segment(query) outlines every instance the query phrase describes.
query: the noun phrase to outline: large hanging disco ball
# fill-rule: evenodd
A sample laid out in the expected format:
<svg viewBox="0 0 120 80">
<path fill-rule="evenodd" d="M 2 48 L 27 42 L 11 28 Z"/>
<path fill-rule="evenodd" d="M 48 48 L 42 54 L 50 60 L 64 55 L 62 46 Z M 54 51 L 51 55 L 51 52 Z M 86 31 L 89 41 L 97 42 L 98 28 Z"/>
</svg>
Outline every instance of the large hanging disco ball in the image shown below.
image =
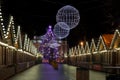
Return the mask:
<svg viewBox="0 0 120 80">
<path fill-rule="evenodd" d="M 80 19 L 79 11 L 75 8 L 69 5 L 65 6 L 59 9 L 56 16 L 56 22 L 65 22 L 70 28 L 71 29 L 75 28 L 79 23 Z"/>
<path fill-rule="evenodd" d="M 66 23 L 62 22 L 58 22 L 54 27 L 53 32 L 58 39 L 62 39 L 68 36 L 69 34 L 70 29 L 68 25 Z"/>
</svg>

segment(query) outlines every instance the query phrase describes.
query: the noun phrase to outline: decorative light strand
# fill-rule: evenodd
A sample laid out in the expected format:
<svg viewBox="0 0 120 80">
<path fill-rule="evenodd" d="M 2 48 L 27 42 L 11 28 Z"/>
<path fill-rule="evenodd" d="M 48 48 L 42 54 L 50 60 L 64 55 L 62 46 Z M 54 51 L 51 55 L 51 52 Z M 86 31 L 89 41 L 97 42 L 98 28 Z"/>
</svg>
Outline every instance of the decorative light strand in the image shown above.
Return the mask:
<svg viewBox="0 0 120 80">
<path fill-rule="evenodd" d="M 110 49 L 112 49 L 114 45 L 115 41 L 117 37 L 120 37 L 120 34 L 118 29 L 116 30 L 115 30 L 113 38 L 111 42 Z"/>
<path fill-rule="evenodd" d="M 85 53 L 88 54 L 90 53 L 90 50 L 88 42 L 86 40 L 85 49 Z"/>
<path fill-rule="evenodd" d="M 18 26 L 17 35 L 16 37 L 16 41 L 15 42 L 19 44 L 19 47 L 18 48 L 22 49 L 22 45 L 21 34 L 20 26 Z"/>
<path fill-rule="evenodd" d="M 25 34 L 24 40 L 24 44 L 23 49 L 25 50 L 26 49 L 27 39 L 27 34 Z"/>
<path fill-rule="evenodd" d="M 74 55 L 76 55 L 76 45 L 74 48 Z"/>
<path fill-rule="evenodd" d="M 97 52 L 99 50 L 101 43 L 103 46 L 104 50 L 108 50 L 107 49 L 105 45 L 104 41 L 101 35 L 100 34 L 99 40 L 97 46 Z"/>
<path fill-rule="evenodd" d="M 30 39 L 28 37 L 27 39 L 26 50 L 27 52 L 29 49 L 29 43 Z"/>
<path fill-rule="evenodd" d="M 3 23 L 4 19 L 3 21 L 2 15 L 1 6 L 0 7 L 0 23 L 1 27 L 2 31 L 1 29 L 2 33 L 2 38 L 4 39 L 6 36 L 6 31 L 5 27 Z"/>
<path fill-rule="evenodd" d="M 81 52 L 80 45 L 78 45 L 78 55 L 81 55 Z"/>
<path fill-rule="evenodd" d="M 81 46 L 81 54 L 84 54 L 85 52 L 84 48 L 85 47 Z"/>
<path fill-rule="evenodd" d="M 32 41 L 30 39 L 30 45 L 29 52 L 31 52 Z"/>
<path fill-rule="evenodd" d="M 91 53 L 92 52 L 96 52 L 97 49 L 95 43 L 94 39 L 92 37 L 90 48 Z"/>
<path fill-rule="evenodd" d="M 7 39 L 10 33 L 10 30 L 12 25 L 13 17 L 11 15 L 10 18 L 9 23 L 7 29 L 6 37 Z"/>
</svg>

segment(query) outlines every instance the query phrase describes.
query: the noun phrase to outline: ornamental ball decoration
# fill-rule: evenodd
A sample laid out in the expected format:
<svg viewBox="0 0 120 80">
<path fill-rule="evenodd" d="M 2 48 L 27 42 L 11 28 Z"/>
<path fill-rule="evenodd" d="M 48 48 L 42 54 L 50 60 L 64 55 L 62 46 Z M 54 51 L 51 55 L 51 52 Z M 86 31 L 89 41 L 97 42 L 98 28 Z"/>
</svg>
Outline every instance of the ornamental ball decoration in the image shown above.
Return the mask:
<svg viewBox="0 0 120 80">
<path fill-rule="evenodd" d="M 68 36 L 69 35 L 69 31 L 70 31 L 69 27 L 66 23 L 62 22 L 58 22 L 54 27 L 53 32 L 58 39 L 62 39 Z M 63 26 L 63 27 L 62 28 L 62 26 Z"/>
<path fill-rule="evenodd" d="M 56 22 L 65 22 L 70 28 L 71 29 L 75 28 L 79 23 L 80 19 L 79 11 L 75 8 L 73 6 L 67 5 L 65 6 L 64 6 L 58 10 L 56 17 Z"/>
</svg>

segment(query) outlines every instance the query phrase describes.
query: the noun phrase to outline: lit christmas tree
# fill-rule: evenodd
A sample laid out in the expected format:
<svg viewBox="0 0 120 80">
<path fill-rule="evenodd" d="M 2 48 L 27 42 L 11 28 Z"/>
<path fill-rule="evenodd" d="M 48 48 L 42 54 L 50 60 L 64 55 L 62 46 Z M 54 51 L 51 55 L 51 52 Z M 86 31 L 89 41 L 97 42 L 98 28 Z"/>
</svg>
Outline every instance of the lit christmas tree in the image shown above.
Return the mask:
<svg viewBox="0 0 120 80">
<path fill-rule="evenodd" d="M 43 55 L 43 59 L 46 59 L 50 61 L 55 60 L 59 57 L 59 54 L 58 47 L 61 45 L 59 44 L 57 39 L 53 33 L 52 28 L 53 27 L 49 26 L 45 35 L 41 36 L 40 39 L 41 41 L 39 51 L 40 49 L 40 51 Z"/>
</svg>

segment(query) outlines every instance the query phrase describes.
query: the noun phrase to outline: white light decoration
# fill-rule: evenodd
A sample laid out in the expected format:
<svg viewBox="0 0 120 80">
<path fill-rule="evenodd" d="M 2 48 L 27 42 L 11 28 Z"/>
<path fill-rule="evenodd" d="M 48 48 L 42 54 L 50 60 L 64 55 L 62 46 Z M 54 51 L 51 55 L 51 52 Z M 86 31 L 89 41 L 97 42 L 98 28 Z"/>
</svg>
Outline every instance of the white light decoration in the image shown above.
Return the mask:
<svg viewBox="0 0 120 80">
<path fill-rule="evenodd" d="M 2 31 L 2 37 L 5 38 L 6 38 L 6 31 L 5 27 L 3 23 L 2 13 L 1 9 L 1 5 L 0 7 L 0 24 L 1 22 L 0 26 L 3 26 L 1 27 Z"/>
<path fill-rule="evenodd" d="M 119 39 L 120 35 L 119 30 L 117 28 L 114 33 L 114 34 L 113 38 L 111 42 L 110 49 L 114 49 L 113 48 L 117 39 Z"/>
<path fill-rule="evenodd" d="M 16 48 L 7 44 L 0 41 L 0 45 L 11 48 L 12 49 L 16 49 Z"/>
<path fill-rule="evenodd" d="M 5 30 L 3 27 L 3 32 Z"/>
<path fill-rule="evenodd" d="M 57 41 L 53 39 L 54 40 L 52 40 L 47 44 L 52 48 L 56 48 L 60 46 L 60 45 Z"/>
<path fill-rule="evenodd" d="M 78 44 L 78 54 L 80 57 L 81 53 L 80 44 L 79 46 Z"/>
<path fill-rule="evenodd" d="M 103 46 L 104 50 L 107 50 L 106 46 L 103 39 L 101 35 L 100 34 L 99 40 L 97 46 L 97 50 L 99 50 L 101 43 Z"/>
<path fill-rule="evenodd" d="M 11 23 L 13 19 L 12 15 L 11 17 L 10 15 L 9 25 L 8 23 L 7 32 L 7 36 L 6 36 L 7 38 L 10 33 L 10 31 L 12 24 Z"/>
<path fill-rule="evenodd" d="M 79 11 L 75 8 L 73 6 L 67 5 L 63 7 L 58 10 L 56 17 L 56 22 L 65 22 L 70 28 L 71 29 L 75 28 L 79 23 L 80 19 Z"/>
<path fill-rule="evenodd" d="M 94 39 L 92 38 L 90 46 L 90 51 L 92 52 L 96 52 L 97 50 Z"/>
<path fill-rule="evenodd" d="M 88 54 L 90 53 L 90 49 L 89 46 L 88 41 L 86 41 L 85 48 L 85 53 Z"/>
<path fill-rule="evenodd" d="M 81 54 L 84 55 L 86 54 L 84 54 L 85 52 L 84 47 L 81 45 Z"/>
<path fill-rule="evenodd" d="M 32 41 L 30 40 L 29 48 L 29 52 L 31 52 Z"/>
<path fill-rule="evenodd" d="M 74 50 L 74 55 L 76 55 L 76 51 L 77 49 L 75 45 Z"/>
<path fill-rule="evenodd" d="M 60 46 L 61 45 L 57 43 L 54 43 L 50 44 L 51 49 L 52 48 L 55 48 Z"/>
<path fill-rule="evenodd" d="M 3 21 L 3 19 L 0 20 Z"/>
<path fill-rule="evenodd" d="M 0 24 L 3 25 L 3 23 Z"/>
<path fill-rule="evenodd" d="M 13 33 L 12 34 L 13 36 L 13 40 L 14 44 L 16 40 L 16 35 L 14 23 L 13 18 L 13 16 L 10 16 L 9 24 L 8 24 L 6 36 L 8 39 L 9 34 Z"/>
<path fill-rule="evenodd" d="M 28 52 L 24 51 L 24 53 L 29 55 L 32 56 L 36 56 Z"/>
<path fill-rule="evenodd" d="M 25 35 L 23 48 L 25 51 L 27 43 L 27 39 L 28 37 L 26 33 Z"/>
<path fill-rule="evenodd" d="M 69 27 L 66 23 L 62 22 L 58 22 L 54 27 L 53 31 L 55 35 L 58 39 L 62 39 L 65 38 L 69 35 L 69 31 L 70 31 Z M 61 26 L 67 27 L 66 28 L 66 29 L 62 27 Z"/>
<path fill-rule="evenodd" d="M 69 49 L 69 53 L 68 56 L 71 56 L 71 49 Z"/>
<path fill-rule="evenodd" d="M 22 45 L 21 34 L 20 26 L 18 26 L 17 34 L 15 42 L 16 44 L 18 42 L 20 46 L 19 45 L 19 49 L 22 49 Z"/>
<path fill-rule="evenodd" d="M 30 50 L 29 49 L 29 46 L 30 38 L 28 38 L 27 41 L 26 51 Z"/>
<path fill-rule="evenodd" d="M 41 43 L 42 43 L 42 40 L 39 40 L 36 42 Z"/>
<path fill-rule="evenodd" d="M 39 38 L 43 40 L 46 39 L 46 35 L 44 35 Z"/>
</svg>

